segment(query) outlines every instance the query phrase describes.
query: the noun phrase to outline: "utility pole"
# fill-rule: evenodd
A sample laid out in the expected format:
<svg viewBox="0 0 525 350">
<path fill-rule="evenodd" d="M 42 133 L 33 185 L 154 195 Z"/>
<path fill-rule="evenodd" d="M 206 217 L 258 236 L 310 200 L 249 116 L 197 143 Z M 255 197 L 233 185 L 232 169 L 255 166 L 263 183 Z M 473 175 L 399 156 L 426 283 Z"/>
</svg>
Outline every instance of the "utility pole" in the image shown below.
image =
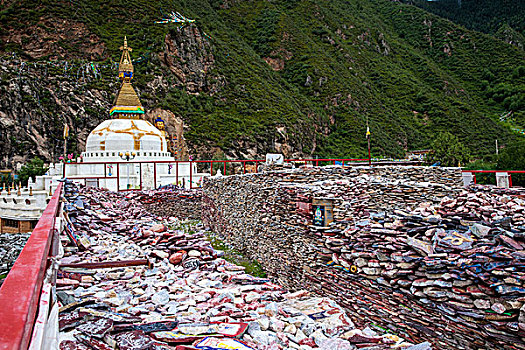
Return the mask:
<svg viewBox="0 0 525 350">
<path fill-rule="evenodd" d="M 496 155 L 500 154 L 499 153 L 498 145 L 498 141 L 496 138 L 495 142 L 496 150 Z"/>
</svg>

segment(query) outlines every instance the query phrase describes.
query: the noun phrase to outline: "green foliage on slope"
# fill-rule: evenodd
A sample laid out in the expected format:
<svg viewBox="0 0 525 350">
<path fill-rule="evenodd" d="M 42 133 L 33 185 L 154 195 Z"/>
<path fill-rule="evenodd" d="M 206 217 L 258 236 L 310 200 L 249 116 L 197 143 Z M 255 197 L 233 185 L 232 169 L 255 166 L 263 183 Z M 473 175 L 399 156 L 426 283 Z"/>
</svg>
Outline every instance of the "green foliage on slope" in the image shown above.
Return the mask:
<svg viewBox="0 0 525 350">
<path fill-rule="evenodd" d="M 405 150 L 427 148 L 440 132 L 448 131 L 458 136 L 476 157 L 492 153 L 495 138 L 503 145 L 518 137 L 498 117 L 512 111 L 512 122 L 519 127 L 525 127 L 523 95 L 525 88 L 525 77 L 521 72 L 525 56 L 523 51 L 487 35 L 469 31 L 415 7 L 385 0 L 335 0 L 327 1 L 299 0 L 292 1 L 168 0 L 51 1 L 19 0 L 0 12 L 0 29 L 11 30 L 19 25 L 21 17 L 34 24 L 43 16 L 52 16 L 86 24 L 90 31 L 104 42 L 112 59 L 118 60 L 123 35 L 127 35 L 135 57 L 145 58 L 136 64 L 139 90 L 158 74 L 170 75 L 161 69 L 153 57 L 163 49 L 164 36 L 174 25 L 154 24 L 166 12 L 177 11 L 196 20 L 198 27 L 209 36 L 215 59 L 215 69 L 228 83 L 215 95 L 189 95 L 183 88 L 173 88 L 165 95 L 145 100 L 147 108 L 162 106 L 180 114 L 191 127 L 185 135 L 193 145 L 222 148 L 227 155 L 231 150 L 256 145 L 258 154 L 275 151 L 274 144 L 284 142 L 277 129 L 285 127 L 286 141 L 294 150 L 323 157 L 362 157 L 366 155 L 365 125 L 368 118 L 372 134 L 372 156 L 403 156 Z M 264 60 L 281 66 L 275 72 Z"/>
<path fill-rule="evenodd" d="M 433 164 L 438 163 L 442 166 L 451 167 L 456 167 L 464 165 L 470 160 L 470 152 L 463 143 L 460 142 L 457 137 L 448 132 L 444 132 L 439 134 L 437 138 L 431 143 L 431 150 L 426 159 L 430 165 Z"/>
<path fill-rule="evenodd" d="M 502 26 L 508 25 L 521 34 L 525 34 L 525 2 L 521 1 L 497 0 L 438 0 L 434 1 L 422 0 L 403 0 L 403 2 L 413 4 L 438 15 L 447 18 L 468 28 L 486 33 L 494 34 L 498 32 Z"/>
</svg>

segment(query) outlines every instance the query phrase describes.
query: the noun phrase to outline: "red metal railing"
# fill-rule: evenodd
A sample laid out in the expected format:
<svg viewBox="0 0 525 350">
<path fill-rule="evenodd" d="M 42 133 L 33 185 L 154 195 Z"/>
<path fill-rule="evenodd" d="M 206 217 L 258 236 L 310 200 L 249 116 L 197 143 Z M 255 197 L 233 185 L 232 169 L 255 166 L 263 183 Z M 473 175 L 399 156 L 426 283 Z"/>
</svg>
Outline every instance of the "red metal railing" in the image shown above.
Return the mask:
<svg viewBox="0 0 525 350">
<path fill-rule="evenodd" d="M 189 187 L 194 188 L 194 181 L 193 165 L 209 164 L 209 173 L 213 175 L 213 169 L 222 168 L 223 175 L 228 175 L 228 166 L 235 164 L 242 164 L 242 173 L 246 174 L 248 170 L 246 166 L 254 165 L 254 172 L 256 172 L 260 163 L 265 163 L 267 160 L 259 159 L 251 160 L 205 160 L 183 161 L 119 161 L 97 162 L 65 163 L 63 170 L 63 176 L 66 177 L 66 167 L 69 164 L 93 165 L 102 164 L 104 167 L 104 174 L 97 176 L 74 176 L 73 178 L 77 180 L 97 180 L 97 184 L 100 184 L 100 180 L 103 179 L 116 181 L 116 187 L 118 191 L 125 191 L 142 190 L 142 164 L 153 164 L 153 186 L 157 189 L 157 164 L 165 164 L 174 165 L 175 178 L 178 185 L 179 181 L 179 167 L 180 163 L 189 164 Z M 132 164 L 139 164 L 139 188 L 131 189 L 120 189 L 121 170 L 119 166 L 124 165 L 130 166 Z M 289 163 L 295 163 L 307 165 L 309 163 L 316 166 L 323 165 L 323 163 L 328 163 L 346 165 L 353 165 L 360 162 L 369 162 L 369 159 L 342 159 L 285 159 L 284 162 Z M 116 165 L 116 171 L 110 177 L 108 174 L 108 166 Z"/>
<path fill-rule="evenodd" d="M 59 184 L 25 246 L 2 285 L 0 289 L 0 349 L 7 349 L 12 350 L 27 349 L 30 343 L 32 330 L 34 325 L 44 277 L 48 262 L 48 258 L 54 233 L 55 219 L 58 212 L 63 183 Z"/>
<path fill-rule="evenodd" d="M 512 174 L 525 174 L 525 170 L 462 170 L 463 173 L 470 173 L 473 175 L 473 179 L 474 183 L 477 183 L 476 177 L 476 173 L 490 173 L 496 175 L 496 173 L 506 173 L 509 177 L 509 187 L 512 187 Z"/>
<path fill-rule="evenodd" d="M 336 163 L 340 163 L 343 166 L 345 166 L 345 162 L 368 162 L 371 160 L 367 158 L 365 159 L 286 159 L 283 161 L 288 162 L 293 162 L 300 163 L 304 162 L 306 166 L 308 162 L 315 163 L 316 166 L 319 166 L 319 162 L 324 163 L 322 162 L 326 162 L 333 163 L 333 165 L 336 165 Z"/>
</svg>

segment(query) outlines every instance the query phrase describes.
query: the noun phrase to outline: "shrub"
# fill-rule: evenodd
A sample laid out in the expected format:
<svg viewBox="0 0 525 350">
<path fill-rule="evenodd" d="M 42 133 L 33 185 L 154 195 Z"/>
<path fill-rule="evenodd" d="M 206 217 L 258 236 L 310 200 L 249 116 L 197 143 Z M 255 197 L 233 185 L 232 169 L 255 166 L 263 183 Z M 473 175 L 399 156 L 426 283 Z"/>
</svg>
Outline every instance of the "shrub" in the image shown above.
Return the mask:
<svg viewBox="0 0 525 350">
<path fill-rule="evenodd" d="M 44 166 L 44 161 L 37 157 L 35 157 L 23 166 L 18 173 L 19 179 L 23 185 L 27 185 L 28 179 L 31 178 L 34 182 L 36 176 L 44 175 L 47 172 L 48 168 Z"/>
<path fill-rule="evenodd" d="M 439 134 L 436 139 L 432 142 L 431 151 L 427 157 L 428 163 L 433 164 L 439 162 L 441 166 L 459 166 L 469 161 L 470 156 L 470 152 L 466 146 L 458 140 L 456 136 L 448 132 L 444 132 Z"/>
</svg>

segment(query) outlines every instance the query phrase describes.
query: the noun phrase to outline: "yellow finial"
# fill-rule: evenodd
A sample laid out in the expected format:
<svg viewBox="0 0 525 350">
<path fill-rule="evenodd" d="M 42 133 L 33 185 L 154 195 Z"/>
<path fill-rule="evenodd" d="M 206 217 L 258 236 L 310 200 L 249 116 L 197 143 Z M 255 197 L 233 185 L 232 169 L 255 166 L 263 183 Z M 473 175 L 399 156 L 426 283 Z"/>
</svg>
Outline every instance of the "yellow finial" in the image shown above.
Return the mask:
<svg viewBox="0 0 525 350">
<path fill-rule="evenodd" d="M 129 47 L 127 43 L 127 37 L 124 38 L 124 45 L 119 48 L 123 51 L 119 65 L 119 78 L 123 81 L 130 82 L 133 78 L 133 67 L 130 55 L 132 48 Z"/>
<path fill-rule="evenodd" d="M 124 45 L 120 47 L 120 50 L 128 51 L 131 52 L 132 50 L 132 48 L 130 47 L 128 47 L 127 40 L 127 36 L 125 36 L 124 41 Z"/>
</svg>

